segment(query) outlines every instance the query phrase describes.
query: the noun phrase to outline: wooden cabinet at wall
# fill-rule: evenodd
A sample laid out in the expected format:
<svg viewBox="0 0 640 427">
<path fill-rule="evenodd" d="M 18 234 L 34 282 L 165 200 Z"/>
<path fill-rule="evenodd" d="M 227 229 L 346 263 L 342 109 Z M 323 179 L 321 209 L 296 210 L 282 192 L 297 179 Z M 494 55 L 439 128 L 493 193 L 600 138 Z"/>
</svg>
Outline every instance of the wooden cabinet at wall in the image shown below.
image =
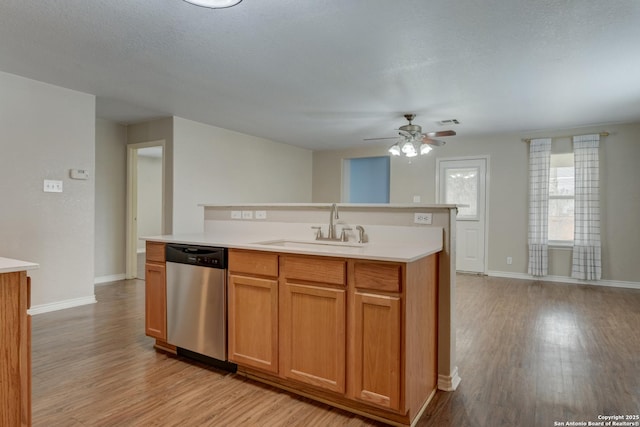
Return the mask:
<svg viewBox="0 0 640 427">
<path fill-rule="evenodd" d="M 228 359 L 235 363 L 273 373 L 278 373 L 278 255 L 270 253 L 251 252 L 229 249 L 228 316 Z"/>
<path fill-rule="evenodd" d="M 146 242 L 146 249 L 145 280 L 145 331 L 146 335 L 161 341 L 166 342 L 167 338 L 167 327 L 166 314 L 167 310 L 166 293 L 166 276 L 165 253 L 165 244 L 156 242 Z"/>
<path fill-rule="evenodd" d="M 30 279 L 26 274 L 26 270 L 13 272 L 0 273 L 0 426 L 18 426 L 23 427 L 31 425 L 31 316 L 26 313 L 30 305 Z"/>
<path fill-rule="evenodd" d="M 345 393 L 346 333 L 346 262 L 342 260 L 313 257 L 281 256 L 280 295 L 280 376 L 339 393 Z"/>
</svg>

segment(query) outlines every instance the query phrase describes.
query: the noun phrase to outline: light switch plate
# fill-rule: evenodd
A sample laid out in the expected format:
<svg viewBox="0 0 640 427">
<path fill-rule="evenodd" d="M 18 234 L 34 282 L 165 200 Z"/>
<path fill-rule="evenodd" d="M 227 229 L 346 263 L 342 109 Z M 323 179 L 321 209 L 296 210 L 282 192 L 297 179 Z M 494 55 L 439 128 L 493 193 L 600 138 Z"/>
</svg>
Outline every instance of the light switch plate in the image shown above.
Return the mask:
<svg viewBox="0 0 640 427">
<path fill-rule="evenodd" d="M 242 212 L 240 211 L 231 211 L 231 218 L 234 219 L 242 219 Z"/>
<path fill-rule="evenodd" d="M 267 212 L 264 210 L 256 210 L 255 213 L 255 219 L 266 219 L 267 217 Z"/>
</svg>

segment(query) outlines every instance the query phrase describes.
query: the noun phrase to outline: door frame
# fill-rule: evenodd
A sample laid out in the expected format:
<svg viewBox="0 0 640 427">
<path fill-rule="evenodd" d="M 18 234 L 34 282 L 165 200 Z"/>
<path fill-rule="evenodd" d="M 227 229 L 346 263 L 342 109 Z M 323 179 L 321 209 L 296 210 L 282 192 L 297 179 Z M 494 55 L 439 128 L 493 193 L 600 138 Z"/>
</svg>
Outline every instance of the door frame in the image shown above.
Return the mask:
<svg viewBox="0 0 640 427">
<path fill-rule="evenodd" d="M 156 140 L 152 141 L 127 144 L 127 178 L 126 201 L 126 221 L 125 260 L 125 279 L 131 279 L 136 278 L 137 274 L 137 189 L 138 185 L 137 174 L 137 150 L 143 148 L 161 146 L 163 151 L 162 160 L 162 179 L 161 177 L 162 189 L 161 229 L 163 235 L 165 231 L 164 215 L 165 207 L 166 149 L 165 140 Z"/>
<path fill-rule="evenodd" d="M 489 256 L 488 248 L 489 236 L 488 229 L 490 209 L 489 203 L 490 187 L 490 155 L 478 155 L 474 156 L 446 157 L 436 157 L 435 180 L 435 188 L 436 202 L 439 203 L 440 197 L 440 166 L 441 162 L 450 161 L 458 161 L 481 160 L 485 161 L 485 195 L 484 205 L 485 209 L 484 216 L 484 255 L 483 270 L 482 274 L 487 274 L 488 270 L 488 261 Z"/>
</svg>

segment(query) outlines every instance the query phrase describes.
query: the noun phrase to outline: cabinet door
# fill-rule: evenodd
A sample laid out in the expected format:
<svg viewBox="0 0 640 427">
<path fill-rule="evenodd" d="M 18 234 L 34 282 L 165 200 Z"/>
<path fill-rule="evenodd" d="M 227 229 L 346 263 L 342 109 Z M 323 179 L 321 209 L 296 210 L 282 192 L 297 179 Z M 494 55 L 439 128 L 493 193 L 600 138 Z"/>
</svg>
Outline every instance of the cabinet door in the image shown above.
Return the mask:
<svg viewBox="0 0 640 427">
<path fill-rule="evenodd" d="M 285 282 L 282 290 L 281 303 L 281 335 L 280 340 L 282 364 L 282 374 L 288 378 L 340 393 L 345 393 L 345 358 L 346 350 L 345 343 L 346 323 L 345 290 L 312 286 Z"/>
<path fill-rule="evenodd" d="M 354 300 L 355 305 L 354 338 L 354 353 L 353 362 L 350 370 L 354 384 L 354 398 L 363 401 L 396 410 L 400 409 L 401 369 L 401 298 L 392 296 L 379 295 L 356 292 Z"/>
<path fill-rule="evenodd" d="M 167 340 L 166 327 L 166 272 L 164 264 L 146 263 L 145 268 L 145 329 L 146 335 L 165 341 Z"/>
<path fill-rule="evenodd" d="M 277 373 L 278 369 L 278 282 L 275 280 L 236 275 L 230 275 L 228 294 L 228 341 L 229 359 L 237 364 Z"/>
<path fill-rule="evenodd" d="M 27 314 L 29 293 L 28 286 L 28 279 L 25 271 L 0 273 L 0 426 L 31 426 L 31 355 L 31 325 L 30 318 Z"/>
</svg>

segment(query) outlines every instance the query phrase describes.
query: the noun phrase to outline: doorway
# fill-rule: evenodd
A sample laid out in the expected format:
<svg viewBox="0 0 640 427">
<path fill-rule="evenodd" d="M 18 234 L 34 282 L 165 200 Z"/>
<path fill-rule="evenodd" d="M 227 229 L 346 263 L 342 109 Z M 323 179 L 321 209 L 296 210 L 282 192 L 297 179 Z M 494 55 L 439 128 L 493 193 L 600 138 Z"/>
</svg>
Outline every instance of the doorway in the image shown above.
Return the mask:
<svg viewBox="0 0 640 427">
<path fill-rule="evenodd" d="M 456 221 L 456 271 L 467 272 L 483 274 L 487 271 L 487 259 L 486 255 L 488 250 L 487 227 L 487 205 L 489 156 L 436 159 L 436 195 L 438 203 L 465 205 L 459 208 Z"/>
<path fill-rule="evenodd" d="M 343 164 L 343 180 L 342 201 L 348 203 L 389 203 L 390 193 L 390 160 L 388 156 L 382 156 L 380 157 L 373 157 L 344 159 Z"/>
<path fill-rule="evenodd" d="M 127 149 L 127 236 L 126 259 L 126 279 L 135 278 L 144 279 L 145 242 L 139 239 L 143 236 L 151 236 L 164 234 L 164 177 L 165 171 L 164 140 L 141 143 L 128 144 Z"/>
</svg>

